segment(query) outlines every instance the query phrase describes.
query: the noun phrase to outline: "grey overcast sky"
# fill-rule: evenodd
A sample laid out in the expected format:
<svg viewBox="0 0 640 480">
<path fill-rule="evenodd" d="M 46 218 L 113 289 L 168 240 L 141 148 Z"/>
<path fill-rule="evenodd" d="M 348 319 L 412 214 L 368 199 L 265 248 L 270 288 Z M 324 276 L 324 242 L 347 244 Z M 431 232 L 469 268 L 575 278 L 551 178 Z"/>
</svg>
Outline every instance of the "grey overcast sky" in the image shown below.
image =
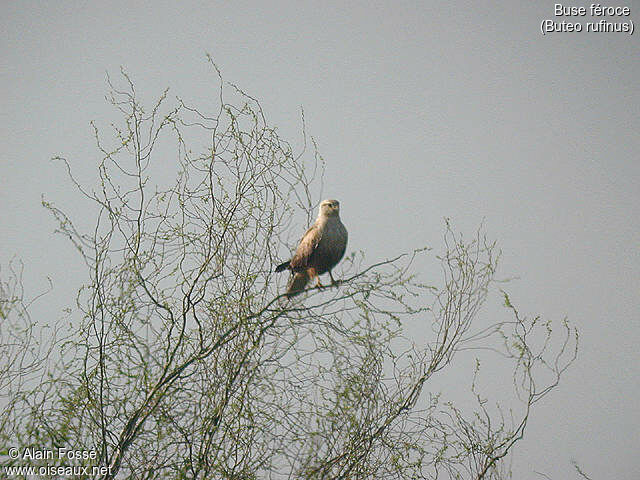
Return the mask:
<svg viewBox="0 0 640 480">
<path fill-rule="evenodd" d="M 40 204 L 42 194 L 88 224 L 92 219 L 67 181 L 62 166 L 48 160 L 55 155 L 66 155 L 81 178 L 90 178 L 96 158 L 89 121 L 106 122 L 113 114 L 104 100 L 106 71 L 115 76 L 123 65 L 146 100 L 155 98 L 166 88 L 199 106 L 211 105 L 216 84 L 204 56 L 209 51 L 226 77 L 260 100 L 272 125 L 295 144 L 300 142 L 300 106 L 304 107 L 308 133 L 314 136 L 327 163 L 324 193 L 341 200 L 343 219 L 350 229 L 350 250 L 364 250 L 371 261 L 425 244 L 440 247 L 444 215 L 451 218 L 457 229 L 470 233 L 484 218 L 487 232 L 498 240 L 504 253 L 501 274 L 520 277 L 507 286 L 521 311 L 574 322 L 581 330 L 581 353 L 558 389 L 541 404 L 513 461 L 514 479 L 542 478 L 535 470 L 555 480 L 578 478 L 570 462 L 575 459 L 593 479 L 639 479 L 640 383 L 640 33 L 540 32 L 541 20 L 596 22 L 600 17 L 554 18 L 554 1 L 503 0 L 456 2 L 189 2 L 140 1 L 82 2 L 2 2 L 1 31 L 0 264 L 5 265 L 14 255 L 25 262 L 27 289 L 36 293 L 50 276 L 56 288 L 39 314 L 60 319 L 62 308 L 73 303 L 74 290 L 86 276 L 69 242 L 52 234 L 55 224 Z M 606 17 L 607 21 L 640 23 L 640 1 L 622 0 L 606 5 L 629 6 L 630 17 Z M 589 7 L 590 3 L 573 0 L 565 5 Z"/>
</svg>

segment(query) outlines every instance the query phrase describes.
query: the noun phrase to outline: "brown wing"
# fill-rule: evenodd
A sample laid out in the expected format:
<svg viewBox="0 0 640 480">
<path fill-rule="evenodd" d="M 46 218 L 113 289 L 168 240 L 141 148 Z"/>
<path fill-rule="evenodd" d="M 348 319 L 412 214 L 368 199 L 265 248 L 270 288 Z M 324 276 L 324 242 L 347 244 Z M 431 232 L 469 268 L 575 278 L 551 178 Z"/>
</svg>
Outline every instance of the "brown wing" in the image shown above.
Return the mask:
<svg viewBox="0 0 640 480">
<path fill-rule="evenodd" d="M 314 225 L 310 227 L 303 237 L 298 246 L 295 253 L 290 262 L 290 269 L 297 272 L 305 270 L 310 266 L 312 256 L 319 242 L 322 237 L 322 233 L 315 223 Z"/>
</svg>

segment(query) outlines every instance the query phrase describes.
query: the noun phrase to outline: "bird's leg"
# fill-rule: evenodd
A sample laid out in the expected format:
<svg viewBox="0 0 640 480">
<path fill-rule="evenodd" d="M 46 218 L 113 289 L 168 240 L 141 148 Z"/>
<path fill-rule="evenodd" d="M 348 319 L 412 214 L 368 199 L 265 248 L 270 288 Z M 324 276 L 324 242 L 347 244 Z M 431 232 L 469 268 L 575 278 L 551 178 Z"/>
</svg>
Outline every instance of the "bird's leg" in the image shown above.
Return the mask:
<svg viewBox="0 0 640 480">
<path fill-rule="evenodd" d="M 329 269 L 329 274 L 331 279 L 332 285 L 339 285 L 341 282 L 338 280 L 337 282 L 333 277 L 331 272 Z"/>
<path fill-rule="evenodd" d="M 316 287 L 322 289 L 320 288 L 324 288 L 320 281 L 320 277 L 319 276 L 314 268 L 311 268 L 308 270 L 309 274 L 309 278 L 312 279 L 315 277 L 316 281 Z"/>
</svg>

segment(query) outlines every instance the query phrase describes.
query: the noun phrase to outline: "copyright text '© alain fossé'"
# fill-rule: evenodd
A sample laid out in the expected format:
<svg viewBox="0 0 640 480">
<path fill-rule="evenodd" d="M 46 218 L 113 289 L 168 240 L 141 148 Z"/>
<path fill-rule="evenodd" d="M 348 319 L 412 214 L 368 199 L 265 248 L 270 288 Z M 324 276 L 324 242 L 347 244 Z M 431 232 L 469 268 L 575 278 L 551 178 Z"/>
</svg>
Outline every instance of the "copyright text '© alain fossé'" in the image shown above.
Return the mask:
<svg viewBox="0 0 640 480">
<path fill-rule="evenodd" d="M 32 448 L 14 448 L 6 449 L 6 456 L 9 460 L 2 468 L 3 478 L 29 478 L 41 476 L 46 477 L 61 477 L 74 478 L 80 476 L 92 476 L 109 474 L 111 467 L 94 465 L 97 461 L 98 455 L 96 450 L 59 448 L 48 449 Z"/>
</svg>

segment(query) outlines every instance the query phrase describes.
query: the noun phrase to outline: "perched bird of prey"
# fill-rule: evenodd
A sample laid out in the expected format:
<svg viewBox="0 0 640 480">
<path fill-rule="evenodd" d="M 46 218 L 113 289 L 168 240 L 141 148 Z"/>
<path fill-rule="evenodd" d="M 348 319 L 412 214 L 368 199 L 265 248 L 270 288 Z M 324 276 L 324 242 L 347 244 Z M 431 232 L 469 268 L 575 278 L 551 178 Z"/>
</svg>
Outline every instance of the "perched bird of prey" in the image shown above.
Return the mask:
<svg viewBox="0 0 640 480">
<path fill-rule="evenodd" d="M 286 296 L 291 297 L 301 293 L 311 279 L 329 271 L 332 283 L 336 283 L 331 273 L 331 269 L 341 260 L 345 252 L 348 238 L 348 234 L 339 217 L 339 201 L 328 199 L 321 202 L 317 219 L 304 235 L 291 259 L 277 266 L 275 271 L 280 272 L 289 269 L 292 275 L 289 281 Z M 320 281 L 318 277 L 318 286 L 320 286 Z"/>
</svg>

